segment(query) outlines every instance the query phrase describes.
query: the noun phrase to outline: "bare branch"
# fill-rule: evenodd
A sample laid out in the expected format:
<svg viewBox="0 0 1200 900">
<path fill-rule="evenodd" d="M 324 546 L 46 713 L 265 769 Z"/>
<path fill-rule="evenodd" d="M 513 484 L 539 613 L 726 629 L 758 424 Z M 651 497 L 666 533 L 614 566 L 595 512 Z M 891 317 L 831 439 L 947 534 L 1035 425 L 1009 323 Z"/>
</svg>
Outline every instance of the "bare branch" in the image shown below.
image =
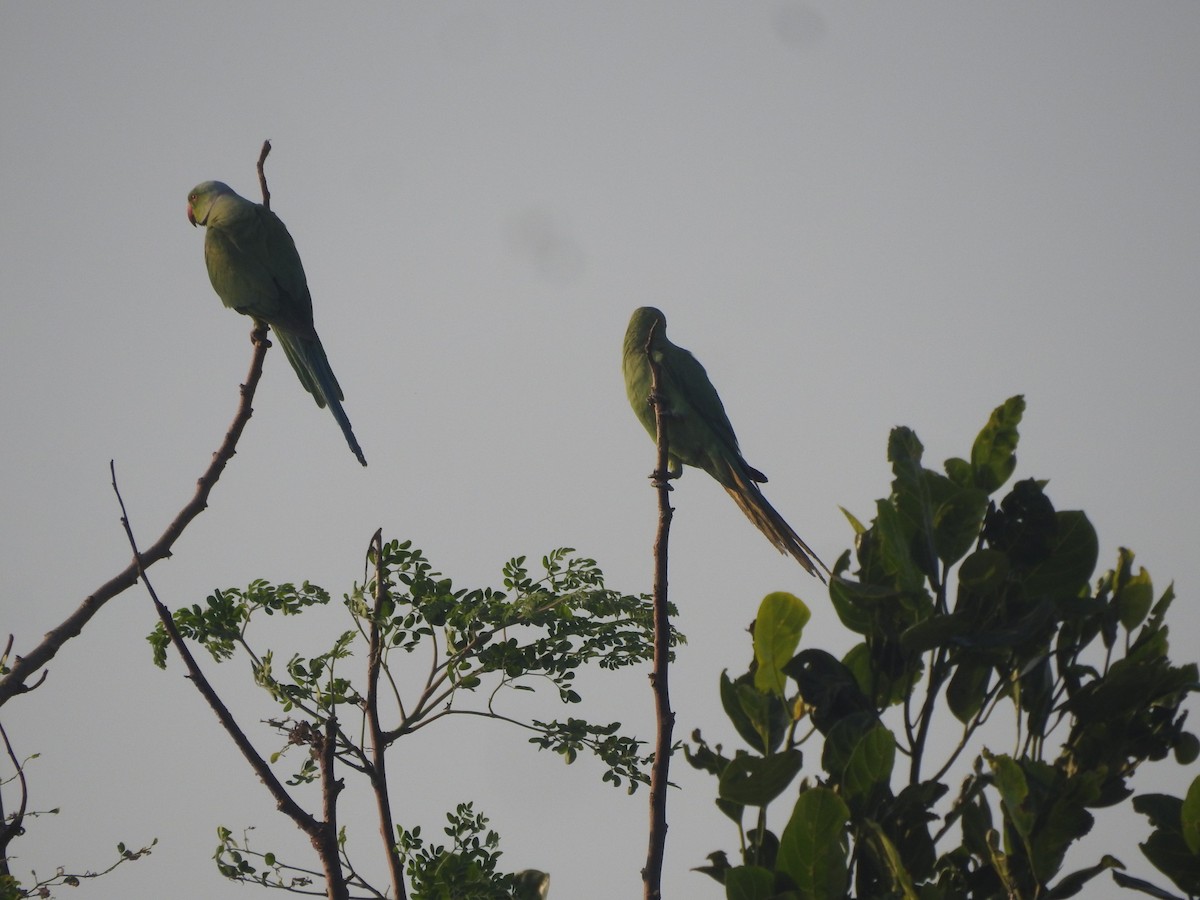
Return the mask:
<svg viewBox="0 0 1200 900">
<path fill-rule="evenodd" d="M 240 388 L 241 397 L 237 411 L 222 443 L 213 456 L 212 462 L 198 480 L 195 495 L 180 511 L 157 540 L 136 560 L 86 598 L 79 607 L 58 626 L 46 633 L 42 641 L 27 654 L 15 658 L 9 671 L 0 681 L 0 707 L 12 697 L 36 688 L 46 678 L 46 672 L 33 684 L 26 683 L 52 659 L 66 642 L 80 634 L 83 628 L 104 604 L 136 583 L 140 567 L 148 568 L 157 561 L 169 556 L 173 545 L 193 519 L 207 507 L 208 497 L 228 462 L 236 452 L 236 446 L 246 423 L 252 415 L 252 399 L 261 376 L 264 358 L 270 343 L 267 339 L 265 327 L 257 324 L 250 334 L 254 349 L 246 381 Z"/>
<path fill-rule="evenodd" d="M 314 743 L 314 750 L 318 754 L 321 781 L 324 822 L 318 823 L 318 830 L 310 834 L 310 838 L 321 859 L 326 879 L 328 900 L 349 900 L 349 892 L 342 869 L 336 813 L 337 809 L 337 798 L 345 784 L 335 777 L 335 753 L 338 729 L 336 717 L 331 708 L 324 735 Z"/>
<path fill-rule="evenodd" d="M 111 463 L 112 485 L 121 509 L 121 521 L 133 552 L 137 576 L 141 579 L 151 598 L 162 624 L 188 672 L 188 677 L 207 702 L 233 741 L 274 799 L 278 809 L 289 817 L 308 837 L 321 859 L 326 876 L 328 900 L 348 900 L 348 891 L 342 874 L 338 853 L 336 821 L 331 818 L 340 784 L 333 779 L 332 767 L 336 730 L 336 719 L 329 717 L 326 734 L 314 742 L 314 748 L 320 752 L 323 785 L 325 789 L 325 821 L 320 821 L 300 807 L 277 778 L 266 761 L 253 746 L 201 670 L 177 628 L 169 609 L 162 603 L 147 576 L 115 474 L 115 464 Z"/>
<path fill-rule="evenodd" d="M 651 373 L 651 403 L 655 406 L 657 467 L 651 481 L 658 495 L 659 520 L 654 548 L 655 566 L 653 590 L 654 612 L 654 660 L 650 681 L 655 700 L 657 732 L 650 786 L 650 824 L 647 861 L 642 873 L 645 900 L 660 900 L 662 871 L 667 833 L 666 805 L 675 718 L 670 705 L 668 674 L 670 651 L 670 624 L 668 608 L 668 539 L 673 510 L 670 505 L 670 484 L 667 415 L 660 390 L 661 369 L 651 349 L 657 323 L 650 328 L 645 349 Z"/>
</svg>

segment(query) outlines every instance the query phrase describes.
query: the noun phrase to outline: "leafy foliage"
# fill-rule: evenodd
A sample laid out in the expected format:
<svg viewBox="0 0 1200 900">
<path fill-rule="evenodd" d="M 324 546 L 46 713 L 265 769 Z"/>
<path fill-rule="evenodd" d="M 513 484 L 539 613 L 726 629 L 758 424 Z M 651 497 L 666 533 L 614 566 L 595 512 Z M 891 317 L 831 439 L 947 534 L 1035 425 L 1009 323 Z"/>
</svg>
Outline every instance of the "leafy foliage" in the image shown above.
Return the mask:
<svg viewBox="0 0 1200 900">
<path fill-rule="evenodd" d="M 513 898 L 533 900 L 544 895 L 540 890 L 549 877 L 531 870 L 509 875 L 500 874 L 497 868 L 500 855 L 498 833 L 487 828 L 488 818 L 474 812 L 472 803 L 463 803 L 446 816 L 449 823 L 443 831 L 451 840 L 451 845 L 428 845 L 421 836 L 419 827 L 410 832 L 398 828 L 398 840 L 410 879 L 413 900 L 509 900 Z"/>
<path fill-rule="evenodd" d="M 562 704 L 578 705 L 582 699 L 574 683 L 580 667 L 591 664 L 610 671 L 641 663 L 653 655 L 652 614 L 650 600 L 609 590 L 596 563 L 565 547 L 541 558 L 541 571 L 533 574 L 524 556 L 511 559 L 503 567 L 501 588 L 458 589 L 409 542 L 379 542 L 368 557 L 375 576 L 343 597 L 353 627 L 339 634 L 324 652 L 311 656 L 255 648 L 250 625 L 265 615 L 296 615 L 331 602 L 329 593 L 310 583 L 273 585 L 260 580 L 243 589 L 216 590 L 205 602 L 173 613 L 176 628 L 222 663 L 241 651 L 249 657 L 255 682 L 283 713 L 271 723 L 286 741 L 270 760 L 277 763 L 292 747 L 304 748 L 288 784 L 329 783 L 320 761 L 330 739 L 336 762 L 378 786 L 376 752 L 448 715 L 469 714 L 516 725 L 531 732 L 530 744 L 556 752 L 569 764 L 585 751 L 604 764 L 603 780 L 632 792 L 647 780 L 648 757 L 639 740 L 621 733 L 621 723 L 593 723 L 581 717 L 524 721 L 500 713 L 496 702 L 505 689 L 530 691 L 548 682 Z M 501 874 L 496 867 L 499 838 L 467 803 L 449 815 L 451 845 L 426 845 L 418 825 L 409 830 L 397 825 L 396 853 L 404 860 L 415 898 L 537 896 L 544 879 Z M 223 826 L 214 860 L 228 878 L 293 890 L 301 889 L 322 874 L 280 862 L 273 853 L 258 852 Z M 170 639 L 162 624 L 149 637 L 156 663 L 164 667 Z M 429 654 L 428 669 L 416 679 L 410 662 L 419 649 Z M 348 886 L 366 886 L 343 855 Z M 351 657 L 365 643 L 366 674 Z M 374 721 L 379 723 L 378 748 L 368 747 Z"/>
<path fill-rule="evenodd" d="M 720 683 L 725 712 L 748 748 L 729 756 L 696 733 L 687 758 L 719 779 L 718 807 L 740 827 L 739 865 L 719 851 L 702 870 L 725 885 L 727 898 L 862 898 L 1069 897 L 1103 871 L 1124 867 L 1110 855 L 1079 871 L 1063 873 L 1064 854 L 1093 827 L 1092 810 L 1129 800 L 1134 770 L 1173 753 L 1182 764 L 1195 761 L 1200 742 L 1183 728 L 1182 702 L 1199 687 L 1197 665 L 1170 662 L 1165 615 L 1175 596 L 1170 586 L 1155 600 L 1150 575 L 1122 548 L 1115 567 L 1091 584 L 1099 542 L 1084 512 L 1056 510 L 1041 480 L 1019 480 L 1000 498 L 993 497 L 1013 475 L 1024 399 L 1015 396 L 994 411 L 965 459 L 950 459 L 940 472 L 923 467 L 923 445 L 909 428 L 894 428 L 887 446 L 894 477 L 889 497 L 878 501 L 869 527 L 847 512 L 857 537 L 855 550 L 840 557 L 828 591 L 840 620 L 862 640 L 840 660 L 816 648 L 803 649 L 781 664 L 779 651 L 795 652 L 805 620 L 794 597 L 790 615 L 781 615 L 778 594 L 765 598 L 753 630 L 755 660 L 747 674 Z M 1149 860 L 1189 894 L 1200 893 L 1200 787 L 1184 801 L 1145 796 L 1133 802 L 1158 828 L 1143 847 Z M 767 829 L 766 810 L 803 772 L 801 749 L 811 741 L 820 743 L 820 771 L 801 782 L 797 802 L 778 839 Z M 1010 715 L 1015 739 L 1008 753 L 979 746 L 983 725 L 998 715 Z M 947 712 L 962 730 L 959 742 L 936 759 L 929 739 L 936 719 L 947 724 Z M 968 752 L 974 758 L 957 794 L 952 794 L 947 773 Z M 747 808 L 758 812 L 752 828 L 742 824 Z M 1127 887 L 1146 885 L 1120 873 L 1113 873 Z"/>
</svg>

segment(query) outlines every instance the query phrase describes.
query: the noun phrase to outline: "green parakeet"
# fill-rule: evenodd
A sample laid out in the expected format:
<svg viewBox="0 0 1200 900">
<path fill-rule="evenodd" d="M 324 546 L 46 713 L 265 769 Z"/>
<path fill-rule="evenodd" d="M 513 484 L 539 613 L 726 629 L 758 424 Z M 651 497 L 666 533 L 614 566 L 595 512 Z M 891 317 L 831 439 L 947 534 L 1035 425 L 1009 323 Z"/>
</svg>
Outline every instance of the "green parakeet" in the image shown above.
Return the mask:
<svg viewBox="0 0 1200 900">
<path fill-rule="evenodd" d="M 654 405 L 650 402 L 652 379 L 646 349 L 653 328 L 651 349 L 660 368 L 660 394 L 665 401 L 666 427 L 670 475 L 678 478 L 684 463 L 705 470 L 726 489 L 744 513 L 780 552 L 792 555 L 809 573 L 821 579 L 813 560 L 828 572 L 823 563 L 770 504 L 757 486 L 768 478 L 745 461 L 739 449 L 738 442 L 723 405 L 703 366 L 686 350 L 667 340 L 665 315 L 657 308 L 641 307 L 633 313 L 623 343 L 623 369 L 628 398 L 636 414 L 653 439 L 657 436 Z"/>
<path fill-rule="evenodd" d="M 311 393 L 319 407 L 328 406 L 342 430 L 351 449 L 364 467 L 367 463 L 340 402 L 345 398 L 330 366 L 313 322 L 312 303 L 303 267 L 292 238 L 280 218 L 265 207 L 241 197 L 223 182 L 205 181 L 189 192 L 187 213 L 190 223 L 206 227 L 205 261 L 212 286 L 226 306 L 268 324 L 305 389 Z"/>
</svg>

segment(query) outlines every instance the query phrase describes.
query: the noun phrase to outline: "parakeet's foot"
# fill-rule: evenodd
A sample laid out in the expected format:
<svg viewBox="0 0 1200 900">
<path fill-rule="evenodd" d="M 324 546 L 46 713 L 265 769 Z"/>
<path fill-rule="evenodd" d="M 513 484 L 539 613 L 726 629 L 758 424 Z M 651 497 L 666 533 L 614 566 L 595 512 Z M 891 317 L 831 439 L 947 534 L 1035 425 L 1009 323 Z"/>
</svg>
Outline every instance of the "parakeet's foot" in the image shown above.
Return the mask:
<svg viewBox="0 0 1200 900">
<path fill-rule="evenodd" d="M 664 418 L 677 418 L 678 414 L 673 410 L 668 401 L 669 399 L 665 394 L 659 393 L 652 393 L 647 397 L 651 408 L 660 409 L 661 413 Z"/>
<path fill-rule="evenodd" d="M 261 345 L 272 346 L 268 336 L 268 324 L 258 319 L 254 319 L 254 326 L 250 334 L 251 343 L 255 345 Z"/>
<path fill-rule="evenodd" d="M 668 491 L 672 491 L 673 487 L 669 481 L 679 478 L 682 473 L 668 470 L 666 473 L 655 471 L 648 476 L 652 483 L 656 487 L 665 487 Z"/>
</svg>

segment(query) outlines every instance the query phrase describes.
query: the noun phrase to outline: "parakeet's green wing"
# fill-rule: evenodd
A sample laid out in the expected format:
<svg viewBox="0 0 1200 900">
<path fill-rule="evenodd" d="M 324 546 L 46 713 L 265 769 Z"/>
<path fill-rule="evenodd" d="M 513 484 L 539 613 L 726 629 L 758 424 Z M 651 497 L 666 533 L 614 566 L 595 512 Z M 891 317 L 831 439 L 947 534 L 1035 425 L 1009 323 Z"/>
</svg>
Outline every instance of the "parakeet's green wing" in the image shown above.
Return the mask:
<svg viewBox="0 0 1200 900">
<path fill-rule="evenodd" d="M 737 439 L 719 396 L 702 364 L 687 350 L 667 341 L 661 355 L 660 366 L 665 383 L 663 392 L 674 401 L 683 403 L 699 418 L 699 422 L 711 433 L 710 440 L 714 439 L 735 456 L 740 454 Z"/>
<path fill-rule="evenodd" d="M 281 220 L 272 211 L 256 204 L 254 210 L 259 222 L 267 257 L 270 261 L 271 272 L 280 292 L 284 307 L 279 324 L 298 334 L 306 336 L 314 335 L 312 301 L 301 261 L 293 239 Z"/>
<path fill-rule="evenodd" d="M 299 335 L 312 334 L 312 306 L 301 263 L 293 241 L 278 217 L 262 207 L 245 202 L 234 216 L 208 228 L 205 240 L 205 259 L 211 281 L 219 296 L 239 312 L 285 328 Z"/>
</svg>

